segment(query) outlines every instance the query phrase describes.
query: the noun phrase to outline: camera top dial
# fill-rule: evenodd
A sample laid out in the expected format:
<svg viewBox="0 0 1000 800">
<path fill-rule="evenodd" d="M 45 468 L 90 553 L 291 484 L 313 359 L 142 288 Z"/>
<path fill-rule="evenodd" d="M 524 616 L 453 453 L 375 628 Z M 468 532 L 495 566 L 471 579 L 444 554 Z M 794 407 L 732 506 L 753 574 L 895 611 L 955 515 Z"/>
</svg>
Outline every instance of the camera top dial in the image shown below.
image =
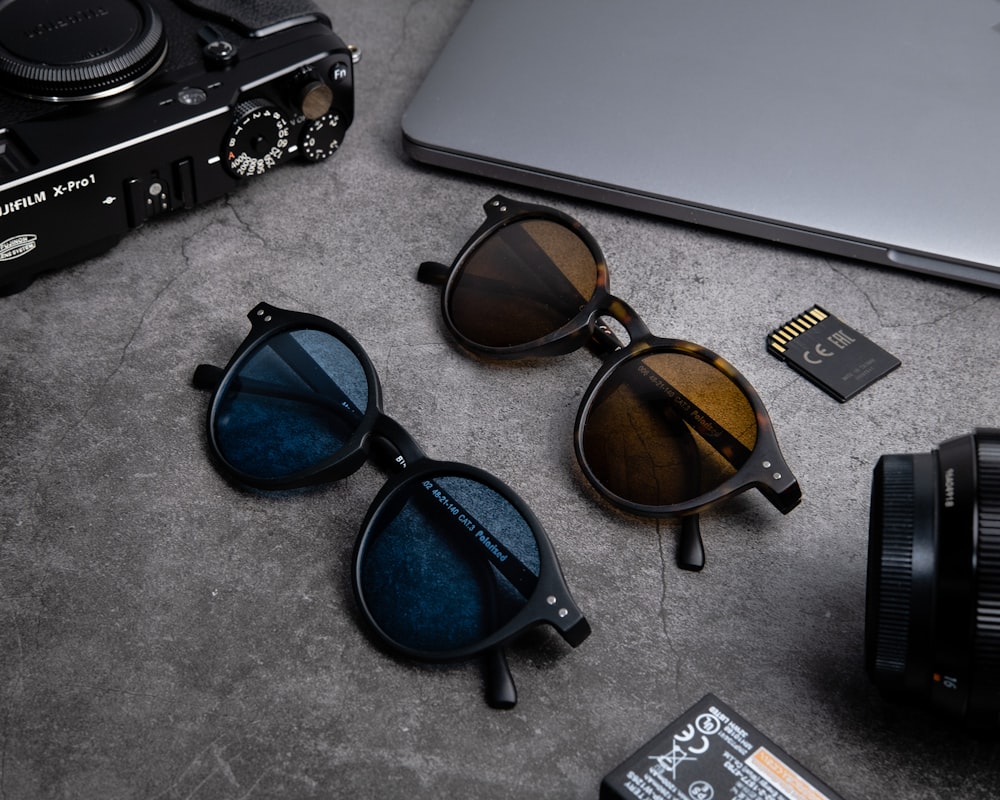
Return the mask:
<svg viewBox="0 0 1000 800">
<path fill-rule="evenodd" d="M 234 110 L 235 120 L 223 147 L 223 161 L 234 176 L 243 177 L 261 174 L 273 168 L 287 153 L 290 140 L 290 125 L 284 114 L 276 107 L 263 100 L 251 100 L 238 104 Z"/>
<path fill-rule="evenodd" d="M 99 5 L 85 5 L 76 0 L 57 0 L 40 4 L 37 0 L 12 0 L 0 4 L 0 80 L 8 90 L 33 99 L 57 102 L 95 99 L 120 93 L 138 84 L 157 70 L 166 56 L 167 42 L 161 17 L 145 0 L 107 0 Z"/>
</svg>

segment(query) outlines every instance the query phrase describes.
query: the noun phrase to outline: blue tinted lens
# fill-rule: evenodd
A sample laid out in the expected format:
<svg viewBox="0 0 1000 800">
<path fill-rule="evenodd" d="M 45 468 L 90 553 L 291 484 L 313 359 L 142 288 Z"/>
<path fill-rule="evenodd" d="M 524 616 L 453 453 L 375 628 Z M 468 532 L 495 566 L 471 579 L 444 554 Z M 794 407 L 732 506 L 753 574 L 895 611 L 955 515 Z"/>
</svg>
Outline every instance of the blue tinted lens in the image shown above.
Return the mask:
<svg viewBox="0 0 1000 800">
<path fill-rule="evenodd" d="M 222 388 L 214 418 L 215 440 L 224 459 L 239 471 L 264 479 L 286 478 L 312 468 L 337 454 L 358 428 L 368 404 L 368 379 L 363 365 L 347 345 L 331 334 L 320 330 L 303 329 L 280 333 L 265 340 L 244 359 Z"/>
<path fill-rule="evenodd" d="M 409 649 L 432 654 L 473 647 L 504 626 L 524 608 L 538 580 L 539 552 L 532 528 L 512 504 L 492 488 L 467 477 L 441 476 L 430 479 L 418 478 L 404 485 L 381 507 L 369 528 L 359 555 L 357 571 L 361 596 L 376 625 L 394 642 Z"/>
</svg>

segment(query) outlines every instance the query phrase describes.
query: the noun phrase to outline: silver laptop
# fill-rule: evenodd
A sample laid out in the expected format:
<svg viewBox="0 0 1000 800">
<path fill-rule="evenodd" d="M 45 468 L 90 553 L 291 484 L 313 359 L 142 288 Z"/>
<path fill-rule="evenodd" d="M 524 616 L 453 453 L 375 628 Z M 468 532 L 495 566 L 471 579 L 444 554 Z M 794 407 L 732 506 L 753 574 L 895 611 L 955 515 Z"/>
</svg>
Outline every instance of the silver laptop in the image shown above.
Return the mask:
<svg viewBox="0 0 1000 800">
<path fill-rule="evenodd" d="M 474 0 L 402 118 L 405 149 L 415 160 L 528 186 L 878 263 L 1000 288 L 1000 3 L 995 0 Z"/>
</svg>

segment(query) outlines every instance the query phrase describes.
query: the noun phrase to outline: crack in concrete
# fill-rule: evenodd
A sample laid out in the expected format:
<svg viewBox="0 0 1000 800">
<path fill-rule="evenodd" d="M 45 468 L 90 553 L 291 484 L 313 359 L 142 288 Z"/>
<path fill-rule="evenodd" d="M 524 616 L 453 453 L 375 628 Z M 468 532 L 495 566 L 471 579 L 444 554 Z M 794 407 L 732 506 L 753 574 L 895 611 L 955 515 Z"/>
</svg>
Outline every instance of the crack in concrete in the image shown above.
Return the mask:
<svg viewBox="0 0 1000 800">
<path fill-rule="evenodd" d="M 241 230 L 257 240 L 266 250 L 270 249 L 268 241 L 249 223 L 243 219 L 238 208 L 232 201 L 232 196 L 227 194 L 224 199 L 224 207 L 229 210 L 232 216 L 238 224 Z"/>
<path fill-rule="evenodd" d="M 659 610 L 660 625 L 667 648 L 674 659 L 673 678 L 673 688 L 679 691 L 681 683 L 681 659 L 675 647 L 669 626 L 669 613 L 670 607 L 667 574 L 672 574 L 676 568 L 673 559 L 667 552 L 666 540 L 673 531 L 663 529 L 668 526 L 661 520 L 656 520 L 656 529 L 660 567 L 661 586 Z"/>
<path fill-rule="evenodd" d="M 889 329 L 901 329 L 918 327 L 933 326 L 969 309 L 986 299 L 987 295 L 983 292 L 973 296 L 970 301 L 960 306 L 943 311 L 940 315 L 928 320 L 919 320 L 906 323 L 888 323 L 883 318 L 883 313 L 869 293 L 854 279 L 841 269 L 831 260 L 826 260 L 826 264 L 831 271 L 852 286 L 864 299 L 871 309 L 882 328 Z M 970 286 L 964 286 L 961 288 L 973 288 Z"/>
</svg>

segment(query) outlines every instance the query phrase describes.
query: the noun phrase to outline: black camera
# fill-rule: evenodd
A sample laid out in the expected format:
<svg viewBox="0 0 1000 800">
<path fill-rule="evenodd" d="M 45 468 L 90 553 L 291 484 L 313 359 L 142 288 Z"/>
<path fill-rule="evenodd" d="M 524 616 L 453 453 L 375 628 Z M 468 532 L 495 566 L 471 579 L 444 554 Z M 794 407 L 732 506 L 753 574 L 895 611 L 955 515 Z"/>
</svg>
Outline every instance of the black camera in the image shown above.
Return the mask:
<svg viewBox="0 0 1000 800">
<path fill-rule="evenodd" d="M 869 538 L 865 656 L 867 671 L 876 685 L 889 697 L 938 710 L 976 730 L 994 732 L 1000 729 L 1000 429 L 979 429 L 973 434 L 946 441 L 934 453 L 882 456 L 874 470 Z"/>
<path fill-rule="evenodd" d="M 26 287 L 36 274 L 104 252 L 133 228 L 158 215 L 192 207 L 225 194 L 243 180 L 296 158 L 320 162 L 336 151 L 353 119 L 353 68 L 358 53 L 333 33 L 329 19 L 308 0 L 273 1 L 173 0 L 1 0 L 0 5 L 0 294 Z"/>
</svg>

